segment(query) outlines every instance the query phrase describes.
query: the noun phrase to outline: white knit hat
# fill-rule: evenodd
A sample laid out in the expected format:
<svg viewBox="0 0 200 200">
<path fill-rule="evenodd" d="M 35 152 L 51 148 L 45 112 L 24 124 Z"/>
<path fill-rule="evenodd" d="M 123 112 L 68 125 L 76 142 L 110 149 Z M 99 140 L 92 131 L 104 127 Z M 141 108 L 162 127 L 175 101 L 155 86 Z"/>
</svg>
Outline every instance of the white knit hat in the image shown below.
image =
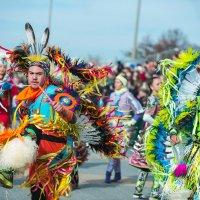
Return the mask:
<svg viewBox="0 0 200 200">
<path fill-rule="evenodd" d="M 120 74 L 115 78 L 119 80 L 120 80 L 120 81 L 123 85 L 125 88 L 127 85 L 127 79 L 121 74 Z"/>
<path fill-rule="evenodd" d="M 0 53 L 0 65 L 5 65 L 6 67 L 8 63 L 7 62 L 7 55 L 4 53 Z"/>
</svg>

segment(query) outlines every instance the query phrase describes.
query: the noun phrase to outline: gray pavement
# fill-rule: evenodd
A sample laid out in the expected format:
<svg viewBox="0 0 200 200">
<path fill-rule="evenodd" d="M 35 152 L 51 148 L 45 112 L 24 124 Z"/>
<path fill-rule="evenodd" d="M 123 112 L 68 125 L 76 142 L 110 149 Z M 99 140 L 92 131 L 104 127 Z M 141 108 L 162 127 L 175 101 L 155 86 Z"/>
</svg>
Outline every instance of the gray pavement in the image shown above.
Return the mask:
<svg viewBox="0 0 200 200">
<path fill-rule="evenodd" d="M 107 159 L 91 152 L 88 161 L 81 166 L 79 170 L 80 180 L 80 187 L 72 192 L 69 198 L 65 197 L 62 197 L 61 200 L 67 199 L 72 200 L 128 200 L 132 200 L 133 191 L 135 182 L 136 182 L 138 171 L 137 169 L 130 166 L 127 159 L 122 159 L 122 181 L 119 183 L 104 184 L 104 176 L 107 164 Z M 30 194 L 28 189 L 21 189 L 19 185 L 23 182 L 24 178 L 20 177 L 15 177 L 14 188 L 11 190 L 5 189 L 0 187 L 0 200 L 30 200 Z M 147 181 L 146 186 L 144 192 L 145 194 L 149 194 L 151 185 L 152 185 L 151 177 L 149 177 Z"/>
</svg>

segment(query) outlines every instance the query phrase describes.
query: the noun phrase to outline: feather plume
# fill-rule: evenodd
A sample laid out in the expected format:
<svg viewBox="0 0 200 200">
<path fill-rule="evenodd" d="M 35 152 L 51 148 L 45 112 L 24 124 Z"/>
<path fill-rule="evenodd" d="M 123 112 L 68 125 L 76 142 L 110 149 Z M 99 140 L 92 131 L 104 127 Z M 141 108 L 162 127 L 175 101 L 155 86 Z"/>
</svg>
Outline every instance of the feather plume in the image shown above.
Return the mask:
<svg viewBox="0 0 200 200">
<path fill-rule="evenodd" d="M 49 28 L 46 28 L 43 34 L 41 41 L 41 48 L 40 52 L 41 54 L 43 50 L 47 45 L 49 38 L 49 33 L 50 35 Z"/>
<path fill-rule="evenodd" d="M 34 51 L 34 53 L 37 53 L 36 45 L 36 41 L 34 31 L 32 27 L 29 23 L 26 23 L 25 26 L 25 30 L 28 42 L 29 46 L 30 44 L 31 46 Z"/>
</svg>

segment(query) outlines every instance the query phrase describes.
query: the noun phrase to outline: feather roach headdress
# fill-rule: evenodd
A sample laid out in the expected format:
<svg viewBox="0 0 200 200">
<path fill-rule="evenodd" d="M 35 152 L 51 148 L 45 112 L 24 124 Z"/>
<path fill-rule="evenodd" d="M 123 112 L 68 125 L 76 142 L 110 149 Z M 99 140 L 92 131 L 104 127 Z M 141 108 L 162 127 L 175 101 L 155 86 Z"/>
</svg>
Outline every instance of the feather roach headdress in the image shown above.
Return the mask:
<svg viewBox="0 0 200 200">
<path fill-rule="evenodd" d="M 12 67 L 13 70 L 21 71 L 26 73 L 29 67 L 35 65 L 39 66 L 44 69 L 44 71 L 48 74 L 50 70 L 50 64 L 49 66 L 48 56 L 43 52 L 46 47 L 48 43 L 49 37 L 49 30 L 47 27 L 44 32 L 40 43 L 37 43 L 33 28 L 32 27 L 29 23 L 25 23 L 25 30 L 27 38 L 27 43 L 16 47 L 12 52 L 10 56 L 11 63 L 13 64 Z"/>
<path fill-rule="evenodd" d="M 181 52 L 175 60 L 166 59 L 160 62 L 160 67 L 165 78 L 163 83 L 159 92 L 160 100 L 160 110 L 154 120 L 153 124 L 145 138 L 146 146 L 145 152 L 147 161 L 156 180 L 160 182 L 160 185 L 164 185 L 163 190 L 163 194 L 169 194 L 174 197 L 176 193 L 180 195 L 183 189 L 188 189 L 197 194 L 197 198 L 199 198 L 200 194 L 197 189 L 199 184 L 198 179 L 200 172 L 199 168 L 196 167 L 200 165 L 200 154 L 198 145 L 200 140 L 199 133 L 200 123 L 199 119 L 200 91 L 200 75 L 199 71 L 200 59 L 200 52 L 190 48 L 188 50 Z M 178 140 L 174 142 L 172 139 L 174 137 Z"/>
</svg>

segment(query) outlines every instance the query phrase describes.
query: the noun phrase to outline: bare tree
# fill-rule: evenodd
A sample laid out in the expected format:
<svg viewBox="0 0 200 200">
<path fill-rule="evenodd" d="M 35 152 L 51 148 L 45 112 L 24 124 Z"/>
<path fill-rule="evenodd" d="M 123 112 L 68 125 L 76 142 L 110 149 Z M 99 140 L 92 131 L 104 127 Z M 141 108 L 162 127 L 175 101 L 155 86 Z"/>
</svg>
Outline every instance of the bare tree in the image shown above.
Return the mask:
<svg viewBox="0 0 200 200">
<path fill-rule="evenodd" d="M 156 41 L 153 41 L 150 36 L 148 36 L 144 37 L 142 41 L 139 44 L 137 50 L 137 58 L 142 59 L 147 59 L 149 58 L 155 60 L 172 57 L 173 55 L 178 53 L 179 51 L 184 49 L 188 47 L 189 46 L 196 46 L 189 43 L 186 36 L 185 35 L 180 29 L 172 29 L 174 30 L 169 30 L 163 33 L 160 38 Z M 130 53 L 128 51 L 125 55 L 129 57 Z"/>
<path fill-rule="evenodd" d="M 182 49 L 186 48 L 189 44 L 189 43 L 186 38 L 186 37 L 181 30 L 177 29 L 173 29 L 175 30 L 169 30 L 161 36 L 157 43 L 154 44 L 154 49 L 156 53 L 160 53 L 167 50 L 176 49 L 174 48 Z"/>
</svg>

